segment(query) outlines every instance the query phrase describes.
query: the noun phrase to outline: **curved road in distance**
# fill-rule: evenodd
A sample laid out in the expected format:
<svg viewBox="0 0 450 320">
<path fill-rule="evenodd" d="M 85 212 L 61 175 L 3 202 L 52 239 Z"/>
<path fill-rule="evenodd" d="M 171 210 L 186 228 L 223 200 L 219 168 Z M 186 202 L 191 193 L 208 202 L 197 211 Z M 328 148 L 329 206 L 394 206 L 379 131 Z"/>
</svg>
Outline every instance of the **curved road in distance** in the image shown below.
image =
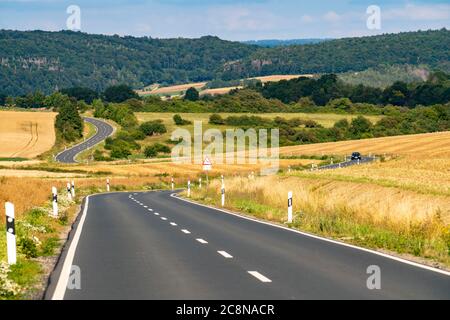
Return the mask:
<svg viewBox="0 0 450 320">
<path fill-rule="evenodd" d="M 233 300 L 325 299 L 450 299 L 450 273 L 415 264 L 407 261 L 290 230 L 182 200 L 169 191 L 136 193 L 113 193 L 90 196 L 85 200 L 83 213 L 71 234 L 57 266 L 51 277 L 45 298 L 58 300 L 113 299 L 191 300 L 204 299 Z M 372 274 L 371 268 L 379 268 L 381 287 L 377 291 L 367 285 Z M 80 288 L 67 286 L 73 265 L 79 270 Z"/>
<path fill-rule="evenodd" d="M 338 163 L 322 166 L 317 169 L 321 170 L 329 170 L 334 169 L 343 168 L 356 165 L 369 163 L 374 161 L 378 158 L 374 157 L 370 157 L 368 156 L 366 157 L 362 157 L 360 161 L 359 162 L 356 160 L 348 160 L 344 162 Z"/>
<path fill-rule="evenodd" d="M 104 140 L 113 134 L 114 129 L 111 125 L 104 121 L 98 119 L 90 118 L 84 118 L 84 121 L 88 122 L 94 125 L 97 129 L 97 133 L 93 136 L 87 140 L 77 145 L 58 154 L 55 159 L 61 163 L 78 163 L 75 159 L 78 154 L 96 145 Z"/>
</svg>

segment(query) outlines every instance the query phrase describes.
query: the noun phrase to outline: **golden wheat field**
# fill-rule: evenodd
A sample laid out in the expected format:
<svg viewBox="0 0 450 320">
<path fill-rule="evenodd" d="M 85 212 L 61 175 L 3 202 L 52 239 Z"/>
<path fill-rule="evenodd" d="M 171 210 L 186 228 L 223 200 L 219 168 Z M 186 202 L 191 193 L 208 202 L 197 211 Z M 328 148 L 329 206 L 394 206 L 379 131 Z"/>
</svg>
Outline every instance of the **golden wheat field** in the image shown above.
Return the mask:
<svg viewBox="0 0 450 320">
<path fill-rule="evenodd" d="M 281 222 L 286 221 L 286 203 L 288 192 L 293 191 L 295 200 L 294 205 L 295 212 L 329 212 L 348 211 L 356 212 L 361 217 L 370 218 L 373 222 L 378 224 L 386 222 L 399 223 L 409 225 L 415 222 L 433 218 L 435 214 L 440 213 L 443 217 L 450 218 L 450 204 L 448 196 L 438 196 L 430 194 L 421 194 L 411 191 L 365 183 L 346 181 L 338 181 L 324 177 L 316 179 L 310 179 L 296 176 L 292 175 L 259 177 L 251 180 L 246 177 L 233 177 L 225 180 L 227 196 L 238 199 L 246 198 L 268 207 L 281 209 L 278 213 L 272 210 L 265 212 L 270 220 Z M 220 181 L 216 181 L 209 186 L 216 190 L 215 194 L 220 195 Z M 216 196 L 217 203 L 221 197 Z"/>
<path fill-rule="evenodd" d="M 135 91 L 140 95 L 165 95 L 163 94 L 171 95 L 178 94 L 183 92 L 192 87 L 200 91 L 200 94 L 203 95 L 207 94 L 216 95 L 227 94 L 232 90 L 238 88 L 242 88 L 241 86 L 227 87 L 213 89 L 209 89 L 203 90 L 203 89 L 207 84 L 207 82 L 199 82 L 195 83 L 191 83 L 171 86 L 161 87 L 157 86 L 142 90 Z M 308 74 L 303 75 L 275 75 L 258 77 L 252 78 L 248 78 L 247 80 L 255 79 L 259 80 L 263 83 L 272 82 L 278 82 L 278 81 L 295 79 L 301 77 L 312 77 L 315 75 Z"/>
<path fill-rule="evenodd" d="M 48 112 L 27 112 L 5 111 L 0 111 L 0 157 L 7 158 L 19 157 L 24 158 L 33 158 L 51 149 L 55 142 L 55 133 L 54 124 L 56 113 Z"/>
<path fill-rule="evenodd" d="M 304 74 L 302 75 L 275 75 L 258 77 L 254 78 L 249 78 L 251 79 L 255 79 L 259 80 L 263 83 L 272 82 L 278 82 L 284 80 L 290 80 L 302 77 L 306 77 L 310 78 L 314 76 L 315 75 L 309 74 Z"/>
<path fill-rule="evenodd" d="M 226 94 L 233 90 L 237 89 L 241 89 L 244 87 L 240 86 L 237 86 L 233 87 L 227 87 L 211 89 L 206 89 L 201 91 L 200 94 L 201 95 L 221 95 Z"/>
<path fill-rule="evenodd" d="M 173 164 L 169 158 L 163 161 L 159 160 L 147 161 L 139 163 L 131 163 L 127 164 L 119 162 L 117 163 L 99 163 L 92 165 L 70 165 L 63 167 L 69 171 L 73 171 L 80 170 L 84 171 L 88 174 L 93 174 L 107 172 L 115 176 L 122 177 L 128 176 L 133 177 L 150 177 L 164 174 L 170 176 L 180 177 L 187 181 L 188 177 L 195 177 L 204 173 L 201 164 Z M 257 174 L 266 165 L 261 162 L 256 164 L 234 164 L 230 165 L 224 164 L 214 164 L 213 169 L 210 173 L 211 176 L 217 176 L 222 174 L 231 176 L 236 175 L 247 175 L 254 171 Z M 319 162 L 318 160 L 306 159 L 301 159 L 285 160 L 283 159 L 279 161 L 281 167 L 296 166 L 301 166 L 315 164 Z"/>
<path fill-rule="evenodd" d="M 322 154 L 336 154 L 347 155 L 357 151 L 366 154 L 372 153 L 381 155 L 385 153 L 399 155 L 407 155 L 422 158 L 450 157 L 450 131 L 424 134 L 399 136 L 360 140 L 346 141 L 296 146 L 281 148 L 280 154 L 285 155 Z"/>
</svg>

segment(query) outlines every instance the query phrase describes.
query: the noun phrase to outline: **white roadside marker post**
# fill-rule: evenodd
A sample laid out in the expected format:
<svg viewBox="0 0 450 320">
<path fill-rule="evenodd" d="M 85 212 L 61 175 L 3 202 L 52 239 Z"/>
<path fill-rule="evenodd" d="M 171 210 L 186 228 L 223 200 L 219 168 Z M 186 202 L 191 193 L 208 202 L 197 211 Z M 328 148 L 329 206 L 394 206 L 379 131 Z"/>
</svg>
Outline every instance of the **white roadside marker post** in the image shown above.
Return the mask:
<svg viewBox="0 0 450 320">
<path fill-rule="evenodd" d="M 225 205 L 225 185 L 222 177 L 222 181 L 221 196 L 221 204 L 223 208 Z"/>
<path fill-rule="evenodd" d="M 192 196 L 191 195 L 191 183 L 189 179 L 188 181 L 188 197 Z"/>
<path fill-rule="evenodd" d="M 110 192 L 110 179 L 108 178 L 106 182 L 107 182 L 107 187 L 106 185 L 107 192 Z"/>
<path fill-rule="evenodd" d="M 72 200 L 71 185 L 68 181 L 67 186 L 67 197 L 69 202 L 73 201 Z"/>
<path fill-rule="evenodd" d="M 14 206 L 12 203 L 8 202 L 5 204 L 6 220 L 7 245 L 7 249 L 8 263 L 9 265 L 13 265 L 17 263 L 16 244 L 15 221 Z"/>
<path fill-rule="evenodd" d="M 171 188 L 173 192 L 174 189 L 174 179 L 172 176 L 171 181 Z"/>
<path fill-rule="evenodd" d="M 73 199 L 75 200 L 75 184 L 73 179 L 71 182 L 71 194 Z"/>
<path fill-rule="evenodd" d="M 56 187 L 52 187 L 52 203 L 53 213 L 53 217 L 58 217 L 58 200 L 57 189 Z"/>
<path fill-rule="evenodd" d="M 334 163 L 334 159 L 332 157 L 331 159 L 331 165 L 335 164 Z"/>
<path fill-rule="evenodd" d="M 288 193 L 288 223 L 292 223 L 293 219 L 293 192 L 291 191 L 289 192 Z"/>
<path fill-rule="evenodd" d="M 202 186 L 202 178 L 199 178 L 199 187 L 201 190 Z"/>
<path fill-rule="evenodd" d="M 288 169 L 288 173 L 291 173 L 291 166 L 289 164 Z"/>
</svg>

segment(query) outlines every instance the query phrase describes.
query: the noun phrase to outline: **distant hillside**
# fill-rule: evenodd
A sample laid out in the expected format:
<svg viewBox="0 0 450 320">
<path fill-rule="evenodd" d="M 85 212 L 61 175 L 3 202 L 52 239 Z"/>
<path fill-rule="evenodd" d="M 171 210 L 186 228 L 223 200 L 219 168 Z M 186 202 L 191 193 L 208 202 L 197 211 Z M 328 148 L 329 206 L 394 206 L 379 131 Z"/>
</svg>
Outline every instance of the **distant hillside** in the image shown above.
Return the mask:
<svg viewBox="0 0 450 320">
<path fill-rule="evenodd" d="M 432 68 L 438 68 L 444 71 L 450 71 L 449 53 L 450 49 L 450 30 L 443 29 L 438 31 L 425 31 L 390 34 L 368 37 L 339 39 L 316 44 L 297 46 L 270 48 L 256 51 L 244 60 L 227 65 L 225 78 L 238 78 L 238 75 L 256 75 L 260 76 L 274 74 L 299 74 L 322 73 L 339 73 L 351 71 L 361 71 L 370 68 L 376 68 L 381 65 L 391 65 L 395 64 L 402 65 L 426 65 Z"/>
<path fill-rule="evenodd" d="M 361 84 L 367 86 L 375 87 L 384 89 L 398 81 L 401 81 L 406 83 L 421 82 L 428 80 L 430 74 L 430 70 L 423 66 L 399 65 L 384 65 L 377 68 L 370 68 L 364 71 L 352 72 L 348 72 L 339 74 L 339 78 L 345 82 L 353 85 L 357 85 Z"/>
<path fill-rule="evenodd" d="M 159 39 L 94 35 L 71 31 L 53 32 L 34 31 L 30 32 L 8 31 L 0 31 L 0 91 L 11 95 L 24 94 L 37 89 L 47 93 L 56 89 L 81 85 L 100 91 L 110 84 L 125 83 L 137 88 L 154 83 L 168 84 L 194 82 L 199 82 L 216 78 L 216 73 L 225 63 L 247 57 L 259 48 L 237 42 L 223 41 L 216 37 L 205 37 L 198 39 Z"/>
<path fill-rule="evenodd" d="M 432 69 L 439 68 L 445 71 L 450 71 L 450 64 L 448 56 L 450 49 L 450 31 L 444 29 L 437 31 L 414 32 L 368 37 L 333 40 L 315 44 L 285 46 L 267 48 L 235 42 L 226 41 L 210 36 L 197 39 L 159 39 L 95 35 L 69 31 L 53 32 L 33 31 L 29 32 L 9 31 L 0 31 L 0 94 L 21 95 L 37 90 L 47 93 L 57 89 L 75 86 L 86 86 L 99 91 L 112 84 L 126 83 L 138 89 L 156 83 L 165 85 L 194 82 L 200 82 L 218 79 L 227 81 L 265 75 L 286 74 L 338 73 L 365 70 L 383 65 L 424 65 Z"/>
<path fill-rule="evenodd" d="M 333 40 L 331 39 L 302 39 L 282 40 L 278 40 L 274 39 L 272 40 L 255 40 L 243 41 L 242 43 L 248 44 L 251 45 L 257 45 L 257 46 L 269 48 L 285 46 L 297 45 L 314 44 L 320 43 L 326 41 Z"/>
</svg>

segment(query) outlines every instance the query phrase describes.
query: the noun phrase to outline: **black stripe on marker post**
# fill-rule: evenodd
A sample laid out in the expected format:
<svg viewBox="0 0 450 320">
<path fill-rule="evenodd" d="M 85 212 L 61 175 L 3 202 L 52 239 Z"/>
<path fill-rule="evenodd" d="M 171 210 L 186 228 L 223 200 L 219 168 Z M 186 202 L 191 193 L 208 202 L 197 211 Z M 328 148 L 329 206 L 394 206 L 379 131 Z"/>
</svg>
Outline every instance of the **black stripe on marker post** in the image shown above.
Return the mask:
<svg viewBox="0 0 450 320">
<path fill-rule="evenodd" d="M 16 234 L 15 229 L 15 219 L 11 217 L 8 216 L 6 220 L 6 228 L 7 232 L 13 235 L 15 235 Z"/>
</svg>

